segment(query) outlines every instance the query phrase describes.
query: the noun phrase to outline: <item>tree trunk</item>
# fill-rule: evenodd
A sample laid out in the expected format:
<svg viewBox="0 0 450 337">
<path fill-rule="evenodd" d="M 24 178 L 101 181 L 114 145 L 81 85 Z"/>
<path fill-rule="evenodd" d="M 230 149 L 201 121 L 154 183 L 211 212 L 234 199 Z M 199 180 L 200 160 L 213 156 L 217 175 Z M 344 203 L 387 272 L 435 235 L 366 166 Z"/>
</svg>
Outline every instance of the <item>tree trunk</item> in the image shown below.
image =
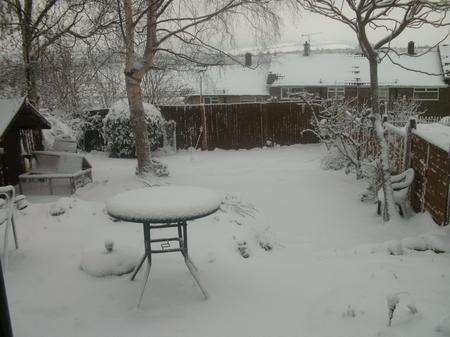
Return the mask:
<svg viewBox="0 0 450 337">
<path fill-rule="evenodd" d="M 381 112 L 379 108 L 378 91 L 378 65 L 376 56 L 369 57 L 371 92 L 371 103 L 374 119 L 374 127 L 380 150 L 380 157 L 383 175 L 382 180 L 383 178 L 383 221 L 388 222 L 392 217 L 396 217 L 395 205 L 391 183 L 390 163 L 389 156 L 389 146 L 386 140 L 385 130 L 383 125 Z"/>
<path fill-rule="evenodd" d="M 147 126 L 145 116 L 140 82 L 126 75 L 126 88 L 129 106 L 130 108 L 130 116 L 136 145 L 137 167 L 137 175 L 144 176 L 151 172 L 150 157 L 150 149 Z"/>
<path fill-rule="evenodd" d="M 39 98 L 37 86 L 37 75 L 38 71 L 37 66 L 38 68 L 37 62 L 30 57 L 25 61 L 24 68 L 24 72 L 25 86 L 24 91 L 26 96 L 31 104 L 37 109 L 39 109 Z"/>
</svg>

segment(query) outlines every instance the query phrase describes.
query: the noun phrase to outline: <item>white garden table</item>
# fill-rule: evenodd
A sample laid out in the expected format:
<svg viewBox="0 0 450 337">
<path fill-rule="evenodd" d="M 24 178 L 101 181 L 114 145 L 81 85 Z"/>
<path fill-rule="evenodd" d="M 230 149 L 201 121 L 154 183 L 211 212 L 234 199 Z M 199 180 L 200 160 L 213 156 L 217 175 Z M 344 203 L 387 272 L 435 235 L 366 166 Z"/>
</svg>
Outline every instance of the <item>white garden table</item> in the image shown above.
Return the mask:
<svg viewBox="0 0 450 337">
<path fill-rule="evenodd" d="M 146 259 L 147 267 L 138 302 L 139 307 L 148 281 L 152 262 L 152 254 L 176 252 L 181 252 L 184 258 L 187 267 L 201 291 L 206 300 L 208 296 L 206 289 L 201 285 L 196 268 L 189 257 L 188 250 L 187 221 L 205 217 L 217 211 L 222 201 L 215 192 L 205 188 L 184 186 L 161 186 L 127 191 L 116 196 L 108 201 L 106 207 L 108 214 L 117 219 L 129 222 L 143 223 L 143 229 L 145 248 L 145 252 L 131 275 L 131 280 L 133 280 Z M 178 228 L 178 235 L 174 237 L 151 239 L 151 229 Z M 152 243 L 161 243 L 161 249 L 152 249 Z M 171 249 L 170 242 L 178 242 L 177 247 Z"/>
</svg>

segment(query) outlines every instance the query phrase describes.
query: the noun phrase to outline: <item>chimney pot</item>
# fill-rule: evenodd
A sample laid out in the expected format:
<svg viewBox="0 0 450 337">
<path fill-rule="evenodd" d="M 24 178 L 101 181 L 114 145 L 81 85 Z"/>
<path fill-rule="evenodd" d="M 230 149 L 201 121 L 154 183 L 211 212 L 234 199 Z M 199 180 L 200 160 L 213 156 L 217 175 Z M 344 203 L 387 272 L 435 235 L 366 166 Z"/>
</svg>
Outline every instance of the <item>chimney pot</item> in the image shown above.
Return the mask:
<svg viewBox="0 0 450 337">
<path fill-rule="evenodd" d="M 310 44 L 307 40 L 304 44 L 304 48 L 303 53 L 304 56 L 309 56 L 310 54 Z"/>
<path fill-rule="evenodd" d="M 407 49 L 408 55 L 415 55 L 415 46 L 414 41 L 409 41 L 408 43 L 408 47 Z"/>
<path fill-rule="evenodd" d="M 245 66 L 249 67 L 252 66 L 252 54 L 248 52 L 248 53 L 245 54 Z"/>
</svg>

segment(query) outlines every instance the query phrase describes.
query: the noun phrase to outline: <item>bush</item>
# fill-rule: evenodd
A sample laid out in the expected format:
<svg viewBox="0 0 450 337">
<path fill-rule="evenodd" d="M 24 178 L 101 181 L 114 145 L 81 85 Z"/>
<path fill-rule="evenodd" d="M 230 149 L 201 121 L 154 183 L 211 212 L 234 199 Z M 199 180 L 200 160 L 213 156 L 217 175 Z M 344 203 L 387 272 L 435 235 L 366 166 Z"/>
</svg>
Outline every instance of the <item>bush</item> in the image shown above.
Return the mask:
<svg viewBox="0 0 450 337">
<path fill-rule="evenodd" d="M 135 141 L 131 123 L 128 102 L 125 100 L 120 100 L 113 105 L 110 111 L 103 120 L 103 136 L 106 146 L 106 151 L 109 152 L 110 157 L 123 158 L 135 158 Z M 148 103 L 144 103 L 145 118 L 149 135 L 150 149 L 153 151 L 163 146 L 163 134 L 164 120 L 159 110 L 154 106 Z"/>
</svg>

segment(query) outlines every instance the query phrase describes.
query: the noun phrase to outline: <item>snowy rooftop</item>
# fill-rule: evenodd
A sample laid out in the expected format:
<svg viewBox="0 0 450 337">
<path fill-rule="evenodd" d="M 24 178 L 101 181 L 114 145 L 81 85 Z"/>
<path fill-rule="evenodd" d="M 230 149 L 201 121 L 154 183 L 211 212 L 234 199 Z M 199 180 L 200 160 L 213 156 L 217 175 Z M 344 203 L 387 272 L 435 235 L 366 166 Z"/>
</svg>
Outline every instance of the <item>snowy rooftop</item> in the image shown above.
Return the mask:
<svg viewBox="0 0 450 337">
<path fill-rule="evenodd" d="M 202 77 L 203 95 L 268 95 L 266 84 L 266 77 L 268 72 L 265 67 L 260 67 L 256 69 L 247 68 L 241 65 L 230 65 L 232 66 L 214 67 L 210 67 L 201 75 L 198 72 L 188 78 L 189 85 L 193 90 L 195 95 L 199 95 L 200 85 L 200 76 Z"/>
<path fill-rule="evenodd" d="M 356 81 L 365 84 L 369 83 L 369 65 L 365 57 L 349 51 L 337 50 L 311 52 L 311 56 L 303 56 L 301 51 L 286 53 L 282 53 L 271 55 L 271 64 L 259 66 L 255 69 L 248 68 L 240 65 L 231 65 L 219 67 L 210 67 L 203 74 L 203 95 L 268 95 L 268 88 L 266 84 L 267 74 L 270 72 L 281 75 L 279 79 L 272 84 L 272 86 L 318 86 L 347 85 Z M 442 68 L 438 50 L 433 50 L 423 55 L 410 56 L 405 54 L 399 55 L 389 54 L 393 61 L 401 66 L 394 64 L 388 57 L 384 57 L 379 67 L 379 73 L 380 85 L 389 86 L 415 87 L 419 86 L 428 87 L 446 87 L 442 74 Z M 192 88 L 194 95 L 198 95 L 200 86 L 200 72 L 180 76 L 180 78 L 188 87 Z M 444 44 L 441 48 L 441 53 L 448 61 L 446 65 L 448 72 L 450 68 L 450 46 Z M 407 69 L 417 70 L 416 72 Z"/>
<path fill-rule="evenodd" d="M 365 83 L 369 83 L 369 65 L 367 59 L 359 55 L 347 53 L 313 53 L 309 56 L 304 56 L 297 53 L 291 53 L 278 56 L 272 65 L 271 71 L 282 76 L 281 78 L 274 83 L 274 86 L 291 86 L 306 85 L 310 86 L 345 85 L 349 83 L 355 82 L 358 76 L 360 82 Z M 432 51 L 424 55 L 412 57 L 408 55 L 397 56 L 391 55 L 392 59 L 396 62 L 407 68 L 438 75 L 433 76 L 417 72 L 413 72 L 402 68 L 392 63 L 386 56 L 379 66 L 379 77 L 380 85 L 389 86 L 445 86 L 442 75 L 438 52 Z"/>
<path fill-rule="evenodd" d="M 3 135 L 3 134 L 13 119 L 15 115 L 21 106 L 25 98 L 21 97 L 20 98 L 0 99 L 0 136 Z"/>
</svg>

